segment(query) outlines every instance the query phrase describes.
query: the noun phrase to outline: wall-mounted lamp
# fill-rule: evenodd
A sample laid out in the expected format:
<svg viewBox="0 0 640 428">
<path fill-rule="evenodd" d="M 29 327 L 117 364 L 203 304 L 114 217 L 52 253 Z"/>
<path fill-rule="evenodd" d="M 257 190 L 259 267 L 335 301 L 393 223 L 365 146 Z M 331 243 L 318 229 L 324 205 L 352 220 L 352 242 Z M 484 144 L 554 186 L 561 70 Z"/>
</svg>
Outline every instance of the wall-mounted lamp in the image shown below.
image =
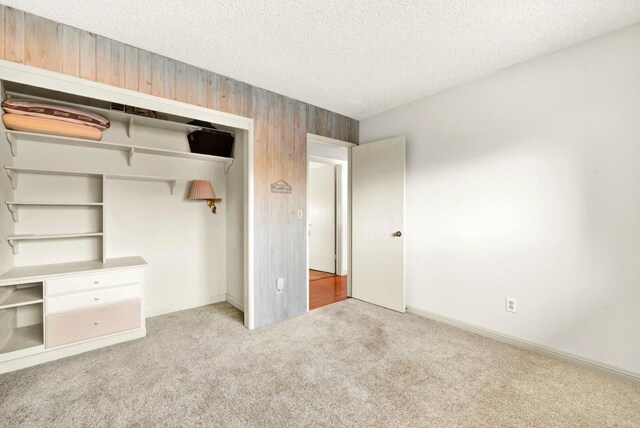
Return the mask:
<svg viewBox="0 0 640 428">
<path fill-rule="evenodd" d="M 209 180 L 193 180 L 190 189 L 188 197 L 189 200 L 206 200 L 208 205 L 208 206 L 212 208 L 212 213 L 216 213 L 217 209 L 215 204 L 219 203 L 223 200 L 216 197 L 212 184 Z"/>
</svg>

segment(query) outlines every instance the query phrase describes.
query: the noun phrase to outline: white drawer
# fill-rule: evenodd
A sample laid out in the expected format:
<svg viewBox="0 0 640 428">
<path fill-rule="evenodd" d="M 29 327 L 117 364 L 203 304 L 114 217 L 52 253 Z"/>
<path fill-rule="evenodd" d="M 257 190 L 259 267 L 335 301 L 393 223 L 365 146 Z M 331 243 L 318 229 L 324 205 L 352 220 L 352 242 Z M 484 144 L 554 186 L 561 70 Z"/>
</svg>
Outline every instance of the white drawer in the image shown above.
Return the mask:
<svg viewBox="0 0 640 428">
<path fill-rule="evenodd" d="M 92 290 L 105 287 L 111 287 L 142 283 L 143 277 L 143 269 L 128 270 L 104 273 L 73 276 L 53 279 L 46 281 L 46 290 L 47 296 L 77 291 L 83 291 Z"/>
<path fill-rule="evenodd" d="M 132 285 L 123 287 L 111 288 L 66 295 L 55 297 L 48 297 L 46 300 L 46 313 L 50 314 L 83 308 L 89 308 L 111 303 L 141 298 L 141 285 Z"/>
</svg>

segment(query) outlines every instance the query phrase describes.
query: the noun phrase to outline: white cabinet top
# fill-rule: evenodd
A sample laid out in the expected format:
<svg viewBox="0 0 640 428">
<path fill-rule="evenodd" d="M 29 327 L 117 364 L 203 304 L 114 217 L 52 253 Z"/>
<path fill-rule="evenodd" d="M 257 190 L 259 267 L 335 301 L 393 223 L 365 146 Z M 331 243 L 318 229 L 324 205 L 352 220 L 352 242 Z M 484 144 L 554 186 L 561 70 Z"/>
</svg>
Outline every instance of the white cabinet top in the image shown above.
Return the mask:
<svg viewBox="0 0 640 428">
<path fill-rule="evenodd" d="M 62 263 L 20 267 L 16 267 L 8 271 L 0 276 L 0 286 L 4 286 L 21 283 L 40 281 L 66 275 L 108 271 L 139 267 L 143 267 L 148 264 L 142 257 L 136 256 L 126 257 L 108 259 L 104 264 L 101 260 Z"/>
</svg>

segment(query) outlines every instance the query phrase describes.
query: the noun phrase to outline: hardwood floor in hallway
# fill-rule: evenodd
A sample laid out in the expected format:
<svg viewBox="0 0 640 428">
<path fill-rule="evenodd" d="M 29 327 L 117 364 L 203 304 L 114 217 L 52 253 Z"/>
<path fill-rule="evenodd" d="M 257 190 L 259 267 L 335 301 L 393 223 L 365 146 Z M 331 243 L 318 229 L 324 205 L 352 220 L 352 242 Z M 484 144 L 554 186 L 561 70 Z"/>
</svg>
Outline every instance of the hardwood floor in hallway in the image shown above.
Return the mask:
<svg viewBox="0 0 640 428">
<path fill-rule="evenodd" d="M 334 274 L 312 270 L 309 270 L 309 309 L 311 310 L 347 299 L 347 276 L 339 276 Z"/>
</svg>

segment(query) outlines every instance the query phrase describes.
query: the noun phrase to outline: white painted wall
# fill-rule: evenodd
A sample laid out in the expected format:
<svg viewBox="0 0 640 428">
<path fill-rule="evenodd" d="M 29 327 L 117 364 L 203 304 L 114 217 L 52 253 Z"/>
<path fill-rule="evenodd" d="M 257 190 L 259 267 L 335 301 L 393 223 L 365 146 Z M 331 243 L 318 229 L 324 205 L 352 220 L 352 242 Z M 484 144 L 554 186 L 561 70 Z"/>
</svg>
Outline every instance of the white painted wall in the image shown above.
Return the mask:
<svg viewBox="0 0 640 428">
<path fill-rule="evenodd" d="M 408 305 L 629 371 L 640 374 L 640 262 L 640 30 L 640 25 L 636 25 L 361 121 L 360 134 L 362 143 L 402 134 L 408 136 L 406 262 Z M 518 298 L 518 313 L 505 312 L 505 296 Z"/>
</svg>

